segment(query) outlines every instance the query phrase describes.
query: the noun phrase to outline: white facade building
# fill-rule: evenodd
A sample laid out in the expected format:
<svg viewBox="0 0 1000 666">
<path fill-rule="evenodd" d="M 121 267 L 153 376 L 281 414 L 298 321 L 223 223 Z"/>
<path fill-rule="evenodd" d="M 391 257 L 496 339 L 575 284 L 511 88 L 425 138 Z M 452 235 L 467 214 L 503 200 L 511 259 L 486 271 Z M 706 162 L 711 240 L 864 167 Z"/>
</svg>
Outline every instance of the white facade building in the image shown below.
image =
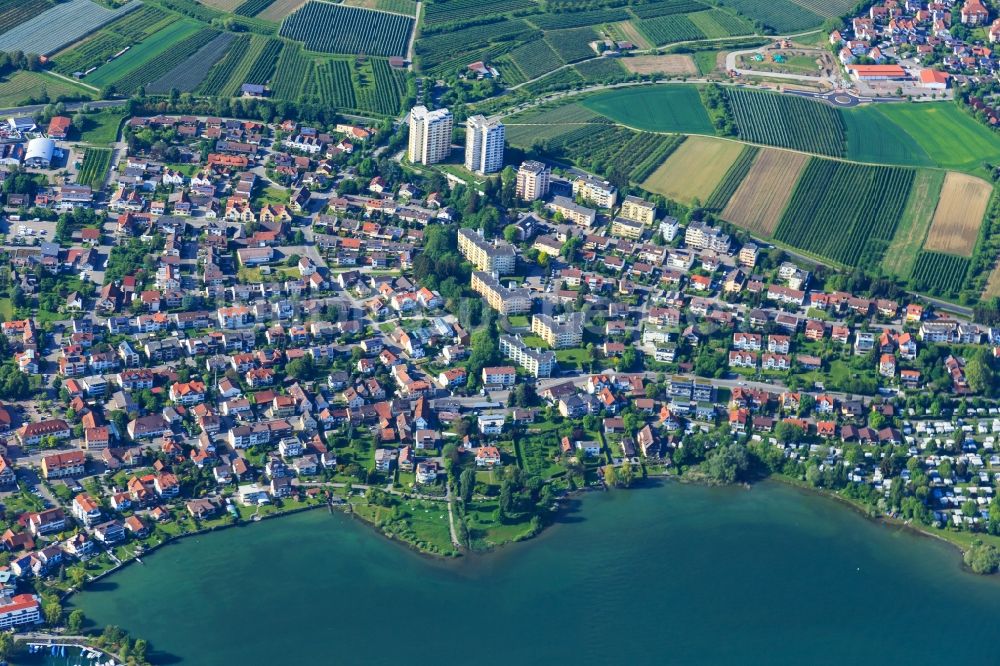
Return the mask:
<svg viewBox="0 0 1000 666">
<path fill-rule="evenodd" d="M 467 123 L 465 157 L 465 167 L 471 171 L 484 174 L 497 172 L 503 167 L 505 131 L 504 125 L 497 119 L 488 119 L 481 115 L 475 115 L 468 118 Z"/>
<path fill-rule="evenodd" d="M 410 128 L 408 152 L 409 159 L 412 163 L 431 164 L 439 162 L 450 156 L 453 119 L 449 109 L 438 109 L 431 111 L 423 106 L 415 106 L 410 113 Z"/>
</svg>

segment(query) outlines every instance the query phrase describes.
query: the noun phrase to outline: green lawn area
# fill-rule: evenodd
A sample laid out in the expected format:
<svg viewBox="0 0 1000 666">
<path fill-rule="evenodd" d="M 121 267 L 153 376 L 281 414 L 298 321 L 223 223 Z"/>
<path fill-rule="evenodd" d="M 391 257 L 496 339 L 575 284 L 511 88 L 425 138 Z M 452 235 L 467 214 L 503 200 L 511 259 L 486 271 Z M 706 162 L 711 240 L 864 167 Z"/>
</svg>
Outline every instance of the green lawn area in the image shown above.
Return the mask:
<svg viewBox="0 0 1000 666">
<path fill-rule="evenodd" d="M 530 324 L 528 317 L 523 315 L 513 315 L 508 317 L 508 320 L 511 326 L 518 327 L 528 327 Z"/>
<path fill-rule="evenodd" d="M 911 276 L 916 260 L 931 224 L 946 172 L 934 170 L 920 170 L 916 174 L 906 207 L 889 247 L 882 260 L 882 266 L 888 272 L 899 276 L 905 279 Z"/>
<path fill-rule="evenodd" d="M 848 157 L 859 161 L 916 166 L 932 166 L 936 163 L 924 149 L 907 134 L 905 130 L 883 113 L 882 109 L 905 105 L 899 104 L 881 104 L 860 107 L 841 111 L 847 135 Z M 919 105 L 906 105 L 917 109 Z"/>
<path fill-rule="evenodd" d="M 581 100 L 582 105 L 613 120 L 633 128 L 648 131 L 714 135 L 715 132 L 707 112 L 703 106 L 696 86 L 671 84 L 634 87 L 610 91 L 594 95 Z"/>
<path fill-rule="evenodd" d="M 124 116 L 123 109 L 113 108 L 85 115 L 86 121 L 80 135 L 80 141 L 97 144 L 106 145 L 116 142 L 119 127 Z"/>
<path fill-rule="evenodd" d="M 586 348 L 578 347 L 574 348 L 560 349 L 555 352 L 558 363 L 562 363 L 576 365 L 584 365 L 589 363 L 590 359 L 590 353 Z"/>
<path fill-rule="evenodd" d="M 53 102 L 60 96 L 79 95 L 93 97 L 93 91 L 70 81 L 41 72 L 18 71 L 0 81 L 0 107 L 5 108 L 18 106 L 30 99 L 39 99 L 44 91 Z"/>
<path fill-rule="evenodd" d="M 182 19 L 168 25 L 140 43 L 134 46 L 121 56 L 101 66 L 86 78 L 87 83 L 100 87 L 113 83 L 135 69 L 158 56 L 174 45 L 196 32 L 203 25 L 188 19 Z"/>
<path fill-rule="evenodd" d="M 11 321 L 14 317 L 14 309 L 10 298 L 0 298 L 0 316 L 2 316 L 4 321 Z"/>
<path fill-rule="evenodd" d="M 549 347 L 547 343 L 539 336 L 534 334 L 523 335 L 522 338 L 523 342 L 530 347 L 537 348 L 548 349 Z"/>
<path fill-rule="evenodd" d="M 1000 136 L 974 119 L 952 102 L 936 102 L 935 103 L 885 104 L 844 112 L 845 118 L 856 113 L 866 114 L 870 120 L 880 115 L 884 120 L 871 120 L 882 125 L 886 132 L 892 131 L 889 125 L 894 123 L 910 140 L 920 147 L 933 163 L 941 167 L 982 175 L 981 163 L 985 161 L 995 164 L 1000 162 Z M 853 145 L 854 152 L 849 148 L 848 157 L 855 159 L 868 159 L 865 153 Z"/>
</svg>

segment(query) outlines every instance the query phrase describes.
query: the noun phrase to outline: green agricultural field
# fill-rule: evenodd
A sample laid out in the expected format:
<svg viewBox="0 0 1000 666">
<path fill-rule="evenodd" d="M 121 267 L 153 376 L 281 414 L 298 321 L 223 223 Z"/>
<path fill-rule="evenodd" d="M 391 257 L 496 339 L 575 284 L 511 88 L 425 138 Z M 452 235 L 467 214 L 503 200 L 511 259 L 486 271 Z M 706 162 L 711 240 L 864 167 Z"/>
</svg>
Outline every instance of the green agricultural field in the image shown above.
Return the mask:
<svg viewBox="0 0 1000 666">
<path fill-rule="evenodd" d="M 84 142 L 104 145 L 112 143 L 117 140 L 119 126 L 124 116 L 122 108 L 111 108 L 84 115 L 84 124 L 80 131 L 80 140 Z"/>
<path fill-rule="evenodd" d="M 179 42 L 198 32 L 203 26 L 195 21 L 184 19 L 175 22 L 162 29 L 118 58 L 102 66 L 88 76 L 86 80 L 89 84 L 100 87 L 111 84 L 159 56 Z"/>
<path fill-rule="evenodd" d="M 911 281 L 917 290 L 945 297 L 953 297 L 957 295 L 963 284 L 971 261 L 966 257 L 936 252 L 922 251 L 918 255 L 913 271 Z"/>
<path fill-rule="evenodd" d="M 846 266 L 858 266 L 880 261 L 895 232 L 906 205 L 914 178 L 915 170 L 895 167 L 871 166 L 813 158 L 803 173 L 774 234 L 776 239 L 793 247 Z"/>
<path fill-rule="evenodd" d="M 935 103 L 905 104 L 880 104 L 877 111 L 897 125 L 940 167 L 973 173 L 980 173 L 982 162 L 1000 163 L 1000 136 L 968 115 L 953 103 Z"/>
<path fill-rule="evenodd" d="M 837 157 L 845 153 L 846 138 L 842 119 L 837 109 L 827 104 L 797 96 L 764 92 L 741 88 L 723 88 L 729 101 L 729 106 L 736 124 L 739 138 L 750 142 Z"/>
<path fill-rule="evenodd" d="M 882 267 L 886 272 L 897 275 L 905 279 L 910 278 L 933 219 L 945 176 L 945 171 L 925 169 L 916 172 L 907 205 L 894 236 L 882 261 Z"/>
<path fill-rule="evenodd" d="M 697 88 L 693 86 L 673 85 L 643 86 L 601 93 L 582 100 L 581 104 L 615 121 L 636 129 L 657 132 L 671 132 L 714 135 L 715 131 L 706 111 L 703 106 Z"/>
<path fill-rule="evenodd" d="M 82 185 L 89 185 L 95 190 L 100 189 L 104 184 L 109 169 L 111 165 L 112 153 L 111 148 L 102 148 L 92 147 L 86 149 L 76 182 Z"/>
<path fill-rule="evenodd" d="M 18 71 L 0 80 L 0 108 L 7 108 L 19 106 L 30 100 L 36 100 L 46 95 L 53 101 L 61 96 L 80 95 L 93 97 L 93 91 L 65 80 L 39 72 Z"/>
<path fill-rule="evenodd" d="M 898 125 L 887 117 L 881 110 L 888 105 L 869 105 L 861 107 L 841 110 L 847 137 L 847 157 L 860 161 L 885 164 L 895 164 L 915 166 L 932 166 L 936 164 L 922 147 L 916 142 Z"/>
<path fill-rule="evenodd" d="M 803 31 L 810 28 L 817 28 L 823 23 L 824 18 L 818 14 L 790 0 L 721 0 L 721 4 L 735 10 L 744 17 L 759 21 L 779 34 L 786 34 Z"/>
</svg>

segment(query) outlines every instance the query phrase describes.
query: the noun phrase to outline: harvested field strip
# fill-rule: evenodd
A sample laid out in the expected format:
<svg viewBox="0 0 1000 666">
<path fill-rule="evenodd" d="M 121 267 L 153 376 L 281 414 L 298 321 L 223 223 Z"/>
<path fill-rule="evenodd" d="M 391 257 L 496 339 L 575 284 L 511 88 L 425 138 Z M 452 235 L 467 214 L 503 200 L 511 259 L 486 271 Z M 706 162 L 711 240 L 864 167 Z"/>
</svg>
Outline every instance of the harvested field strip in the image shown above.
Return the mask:
<svg viewBox="0 0 1000 666">
<path fill-rule="evenodd" d="M 279 23 L 287 16 L 295 11 L 304 4 L 308 0 L 274 0 L 268 7 L 257 15 L 258 19 Z"/>
<path fill-rule="evenodd" d="M 688 205 L 698 202 L 702 202 L 709 198 L 729 169 L 739 157 L 745 146 L 736 142 L 699 136 L 693 136 L 684 142 L 642 185 L 644 189 L 654 192 Z"/>
<path fill-rule="evenodd" d="M 992 186 L 984 180 L 955 172 L 949 172 L 945 179 L 924 248 L 928 251 L 935 251 L 971 257 L 979 236 L 979 230 L 993 190 Z"/>
<path fill-rule="evenodd" d="M 809 160 L 809 156 L 773 149 L 761 149 L 747 176 L 739 185 L 729 200 L 721 215 L 722 219 L 747 230 L 755 235 L 767 238 L 772 236 L 790 199 L 802 172 Z"/>
<path fill-rule="evenodd" d="M 705 208 L 712 210 L 722 210 L 751 169 L 759 151 L 758 147 L 746 146 L 738 158 L 732 165 L 716 188 L 704 203 Z"/>
<path fill-rule="evenodd" d="M 669 55 L 655 55 L 635 56 L 622 59 L 621 62 L 629 71 L 640 74 L 698 75 L 698 70 L 692 56 L 683 54 L 671 54 Z"/>
<path fill-rule="evenodd" d="M 895 234 L 883 259 L 882 266 L 886 272 L 907 279 L 911 276 L 919 253 L 927 235 L 946 174 L 937 170 L 918 170 L 915 176 L 909 199 Z"/>
</svg>

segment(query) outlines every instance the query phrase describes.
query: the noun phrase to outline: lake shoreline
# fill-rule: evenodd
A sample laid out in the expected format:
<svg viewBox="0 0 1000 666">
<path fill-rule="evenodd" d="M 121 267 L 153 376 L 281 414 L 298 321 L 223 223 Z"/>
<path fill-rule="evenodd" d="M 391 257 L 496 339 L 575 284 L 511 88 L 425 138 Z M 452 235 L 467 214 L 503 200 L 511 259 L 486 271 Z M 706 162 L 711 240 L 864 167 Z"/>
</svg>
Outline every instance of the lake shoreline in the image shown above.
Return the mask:
<svg viewBox="0 0 1000 666">
<path fill-rule="evenodd" d="M 325 507 L 332 511 L 336 509 L 381 537 L 428 561 L 444 566 L 476 558 L 496 557 L 499 553 L 511 550 L 512 546 L 533 542 L 552 532 L 561 524 L 558 518 L 572 512 L 580 500 L 594 492 L 612 492 L 616 490 L 585 487 L 566 493 L 559 501 L 551 521 L 535 534 L 519 540 L 506 542 L 484 550 L 472 550 L 465 547 L 453 555 L 431 552 L 384 532 L 375 524 L 357 513 L 349 502 L 338 504 L 319 503 L 314 505 L 299 507 L 262 516 L 256 521 L 246 521 L 209 527 L 192 532 L 171 536 L 143 553 L 143 557 L 151 555 L 164 546 L 175 544 L 189 537 L 205 535 L 231 528 L 250 527 L 253 523 L 280 518 Z M 659 488 L 670 483 L 708 487 L 719 487 L 743 485 L 749 490 L 763 482 L 771 481 L 810 495 L 833 500 L 875 524 L 898 528 L 913 536 L 934 539 L 946 544 L 958 554 L 959 568 L 962 572 L 979 578 L 984 576 L 973 572 L 965 564 L 963 557 L 966 551 L 961 545 L 929 529 L 885 515 L 873 515 L 866 507 L 827 489 L 810 487 L 799 481 L 780 475 L 772 475 L 750 483 L 738 484 L 720 484 L 699 476 L 695 478 L 673 474 L 660 474 L 640 479 L 625 491 Z M 76 593 L 83 591 L 91 584 L 109 577 L 138 561 L 138 557 L 124 561 L 120 565 L 99 574 L 77 588 L 71 588 L 60 596 L 65 601 Z"/>
</svg>

